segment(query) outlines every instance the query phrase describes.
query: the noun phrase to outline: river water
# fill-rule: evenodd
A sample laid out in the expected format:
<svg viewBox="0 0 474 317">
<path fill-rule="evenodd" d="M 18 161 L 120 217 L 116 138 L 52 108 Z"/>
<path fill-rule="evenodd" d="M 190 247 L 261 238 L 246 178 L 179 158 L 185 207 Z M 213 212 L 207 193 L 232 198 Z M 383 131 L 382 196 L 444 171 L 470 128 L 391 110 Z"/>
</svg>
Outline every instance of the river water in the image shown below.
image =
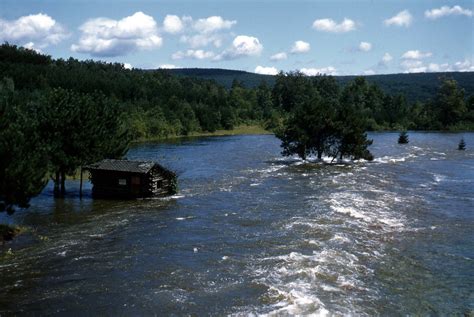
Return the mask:
<svg viewBox="0 0 474 317">
<path fill-rule="evenodd" d="M 78 181 L 68 181 L 70 194 L 63 200 L 53 200 L 51 185 L 32 202 L 31 208 L 0 220 L 31 226 L 35 231 L 0 249 L 0 314 L 171 315 L 292 315 L 296 314 L 335 315 L 474 314 L 474 133 L 464 133 L 468 151 L 456 151 L 461 134 L 411 133 L 409 145 L 397 145 L 397 133 L 377 133 L 369 135 L 374 141 L 371 150 L 376 158 L 374 162 L 360 162 L 350 165 L 324 165 L 280 157 L 279 141 L 272 135 L 201 138 L 170 143 L 136 145 L 129 151 L 128 158 L 157 161 L 178 173 L 179 194 L 170 198 L 132 201 L 113 201 L 91 200 L 90 184 L 86 184 L 85 198 L 78 199 Z"/>
</svg>

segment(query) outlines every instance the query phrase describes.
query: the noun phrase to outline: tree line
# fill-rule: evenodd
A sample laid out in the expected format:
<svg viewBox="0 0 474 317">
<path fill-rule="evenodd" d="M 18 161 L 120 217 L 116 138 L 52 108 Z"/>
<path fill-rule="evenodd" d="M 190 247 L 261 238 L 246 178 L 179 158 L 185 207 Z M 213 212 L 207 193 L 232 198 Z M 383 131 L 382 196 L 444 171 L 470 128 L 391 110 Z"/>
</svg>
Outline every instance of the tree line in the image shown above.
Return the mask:
<svg viewBox="0 0 474 317">
<path fill-rule="evenodd" d="M 474 129 L 474 97 L 467 98 L 454 80 L 447 79 L 442 81 L 437 95 L 429 102 L 408 103 L 403 95 L 387 95 L 377 85 L 368 83 L 364 78 L 357 78 L 342 86 L 329 76 L 306 77 L 299 73 L 279 73 L 272 88 L 264 82 L 254 88 L 247 88 L 235 79 L 229 90 L 214 81 L 175 76 L 164 70 L 125 69 L 122 64 L 72 59 L 54 59 L 47 55 L 6 43 L 0 46 L 0 210 L 13 211 L 13 205 L 26 206 L 30 198 L 40 192 L 49 178 L 54 179 L 56 195 L 65 194 L 64 180 L 81 166 L 105 158 L 116 158 L 125 154 L 130 141 L 179 136 L 197 132 L 212 132 L 219 129 L 231 129 L 240 124 L 258 124 L 277 133 L 287 145 L 284 149 L 305 156 L 314 151 L 317 156 L 330 153 L 334 157 L 368 157 L 367 147 L 370 142 L 364 137 L 365 131 L 391 129 Z M 316 137 L 297 145 L 292 141 L 307 133 Z M 305 132 L 291 126 L 312 130 Z"/>
</svg>

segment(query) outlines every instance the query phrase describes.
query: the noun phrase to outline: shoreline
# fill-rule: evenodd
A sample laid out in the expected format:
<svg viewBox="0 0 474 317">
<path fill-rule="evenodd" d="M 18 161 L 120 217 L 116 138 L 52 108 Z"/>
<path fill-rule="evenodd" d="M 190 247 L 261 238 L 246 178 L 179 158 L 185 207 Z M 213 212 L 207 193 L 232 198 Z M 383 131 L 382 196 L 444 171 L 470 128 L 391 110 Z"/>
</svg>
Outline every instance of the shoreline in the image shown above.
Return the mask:
<svg viewBox="0 0 474 317">
<path fill-rule="evenodd" d="M 183 139 L 187 138 L 208 137 L 230 136 L 243 135 L 269 135 L 273 134 L 273 132 L 266 130 L 262 127 L 258 125 L 241 125 L 229 130 L 217 130 L 213 132 L 193 132 L 187 135 L 179 135 L 167 137 L 160 137 L 142 138 L 135 140 L 131 141 L 131 144 L 136 144 L 150 142 L 155 142 L 175 140 Z"/>
</svg>

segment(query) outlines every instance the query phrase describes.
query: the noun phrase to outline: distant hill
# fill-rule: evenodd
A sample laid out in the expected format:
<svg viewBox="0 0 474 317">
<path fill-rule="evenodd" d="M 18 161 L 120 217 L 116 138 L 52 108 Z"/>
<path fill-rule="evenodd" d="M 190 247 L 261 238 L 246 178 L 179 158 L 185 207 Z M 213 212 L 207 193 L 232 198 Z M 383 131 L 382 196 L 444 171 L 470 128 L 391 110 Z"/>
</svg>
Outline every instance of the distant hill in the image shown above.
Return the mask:
<svg viewBox="0 0 474 317">
<path fill-rule="evenodd" d="M 412 102 L 417 100 L 421 101 L 425 101 L 433 97 L 439 84 L 439 78 L 444 76 L 453 78 L 464 88 L 467 96 L 474 95 L 474 72 L 449 72 L 445 73 L 422 73 L 400 74 L 377 75 L 365 76 L 368 81 L 375 83 L 386 92 L 392 94 L 396 94 L 400 93 L 405 94 L 408 100 Z M 246 87 L 250 88 L 258 86 L 263 80 L 272 87 L 275 81 L 275 76 L 257 74 L 244 71 L 221 69 L 191 68 L 184 68 L 182 69 L 173 69 L 167 70 L 172 74 L 183 76 L 212 80 L 228 88 L 230 88 L 234 79 L 241 81 Z M 358 76 L 334 76 L 341 84 L 345 84 Z"/>
</svg>

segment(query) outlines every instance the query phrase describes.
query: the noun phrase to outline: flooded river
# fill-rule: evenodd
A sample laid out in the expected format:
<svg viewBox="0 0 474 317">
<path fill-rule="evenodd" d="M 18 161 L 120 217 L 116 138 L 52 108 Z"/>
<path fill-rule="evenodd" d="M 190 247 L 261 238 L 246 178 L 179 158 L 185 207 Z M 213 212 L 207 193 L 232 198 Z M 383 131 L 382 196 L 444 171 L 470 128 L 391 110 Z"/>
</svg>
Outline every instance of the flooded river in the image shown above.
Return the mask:
<svg viewBox="0 0 474 317">
<path fill-rule="evenodd" d="M 154 160 L 177 172 L 180 192 L 171 198 L 130 201 L 91 200 L 90 184 L 86 184 L 83 200 L 78 197 L 78 181 L 68 181 L 69 194 L 65 199 L 53 200 L 51 184 L 39 197 L 33 199 L 31 208 L 9 217 L 3 214 L 1 220 L 32 227 L 35 231 L 0 249 L 0 314 L 75 315 L 245 315 L 253 314 L 286 315 L 300 314 L 341 315 L 402 315 L 409 314 L 436 315 L 474 313 L 474 133 L 464 133 L 468 151 L 455 150 L 462 134 L 410 133 L 410 144 L 398 146 L 396 133 L 374 133 L 371 149 L 376 158 L 374 162 L 361 162 L 349 165 L 304 164 L 296 158 L 281 158 L 278 140 L 272 135 L 201 138 L 170 143 L 137 144 L 128 153 L 128 159 Z M 4 255 L 10 247 L 12 254 Z"/>
</svg>

